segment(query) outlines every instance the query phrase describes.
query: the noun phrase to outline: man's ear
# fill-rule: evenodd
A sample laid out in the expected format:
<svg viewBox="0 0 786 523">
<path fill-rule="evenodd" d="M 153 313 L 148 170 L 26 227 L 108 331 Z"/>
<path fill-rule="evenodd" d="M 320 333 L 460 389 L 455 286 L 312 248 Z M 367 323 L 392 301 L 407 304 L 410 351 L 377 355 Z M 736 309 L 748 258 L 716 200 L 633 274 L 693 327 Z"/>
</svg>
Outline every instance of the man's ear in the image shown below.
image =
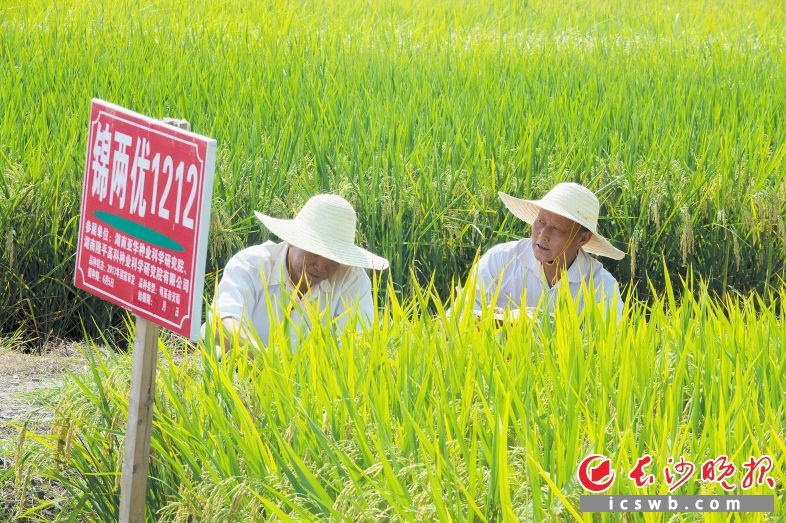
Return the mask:
<svg viewBox="0 0 786 523">
<path fill-rule="evenodd" d="M 585 245 L 585 244 L 589 242 L 592 237 L 592 233 L 588 230 L 585 230 L 580 233 L 579 238 L 579 245 L 580 247 Z"/>
</svg>

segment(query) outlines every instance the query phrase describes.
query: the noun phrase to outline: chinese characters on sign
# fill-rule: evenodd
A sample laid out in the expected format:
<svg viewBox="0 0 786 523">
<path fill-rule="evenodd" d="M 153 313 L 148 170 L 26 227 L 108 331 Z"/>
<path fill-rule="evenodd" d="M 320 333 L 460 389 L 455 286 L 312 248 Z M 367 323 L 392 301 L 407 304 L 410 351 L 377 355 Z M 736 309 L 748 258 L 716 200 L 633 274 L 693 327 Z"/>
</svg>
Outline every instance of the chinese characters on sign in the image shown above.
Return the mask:
<svg viewBox="0 0 786 523">
<path fill-rule="evenodd" d="M 185 272 L 185 264 L 182 258 L 138 241 L 117 231 L 111 231 L 100 223 L 88 219 L 86 226 L 85 250 L 90 254 L 88 260 L 88 277 L 114 288 L 114 278 L 138 288 L 137 297 L 139 301 L 148 305 L 152 304 L 152 295 L 159 294 L 162 299 L 162 309 L 166 313 L 167 303 L 173 303 L 180 307 L 183 293 L 189 292 L 190 280 L 183 276 Z"/>
<path fill-rule="evenodd" d="M 206 248 L 216 149 L 215 141 L 168 125 L 99 100 L 94 100 L 91 109 L 75 278 L 75 285 L 186 337 L 196 339 L 200 322 Z"/>
</svg>

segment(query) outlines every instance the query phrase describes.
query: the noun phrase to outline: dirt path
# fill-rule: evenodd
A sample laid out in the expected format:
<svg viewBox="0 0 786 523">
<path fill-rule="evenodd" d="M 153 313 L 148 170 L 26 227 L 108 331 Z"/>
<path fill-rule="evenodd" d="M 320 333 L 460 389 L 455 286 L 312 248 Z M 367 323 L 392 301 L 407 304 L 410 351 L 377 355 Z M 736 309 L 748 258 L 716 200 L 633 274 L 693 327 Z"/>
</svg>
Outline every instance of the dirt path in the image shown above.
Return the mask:
<svg viewBox="0 0 786 523">
<path fill-rule="evenodd" d="M 78 372 L 87 368 L 85 361 L 75 345 L 60 343 L 47 348 L 45 355 L 26 354 L 0 346 L 0 441 L 15 438 L 18 430 L 9 423 L 22 422 L 29 418 L 37 427 L 46 430 L 54 414 L 48 409 L 44 408 L 36 401 L 60 384 L 67 371 Z"/>
</svg>

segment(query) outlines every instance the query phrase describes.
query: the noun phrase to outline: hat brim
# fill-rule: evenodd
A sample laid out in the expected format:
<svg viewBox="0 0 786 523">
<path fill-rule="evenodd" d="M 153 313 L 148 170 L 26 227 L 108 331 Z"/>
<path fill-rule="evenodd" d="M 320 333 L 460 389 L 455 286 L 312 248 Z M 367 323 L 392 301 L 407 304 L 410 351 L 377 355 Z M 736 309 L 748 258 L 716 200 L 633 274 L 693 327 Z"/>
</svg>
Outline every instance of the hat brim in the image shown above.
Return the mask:
<svg viewBox="0 0 786 523">
<path fill-rule="evenodd" d="M 279 219 L 254 211 L 255 215 L 259 221 L 275 235 L 290 244 L 301 249 L 318 255 L 344 265 L 382 271 L 390 266 L 388 260 L 372 253 L 356 245 L 347 243 L 327 242 L 317 233 L 302 223 L 294 219 Z"/>
<path fill-rule="evenodd" d="M 587 253 L 619 260 L 624 258 L 625 253 L 614 246 L 588 224 L 581 222 L 561 208 L 539 200 L 525 200 L 514 197 L 503 192 L 499 192 L 498 195 L 508 210 L 515 216 L 530 225 L 533 224 L 540 210 L 544 209 L 576 222 L 586 227 L 591 232 L 592 238 L 581 247 Z"/>
</svg>

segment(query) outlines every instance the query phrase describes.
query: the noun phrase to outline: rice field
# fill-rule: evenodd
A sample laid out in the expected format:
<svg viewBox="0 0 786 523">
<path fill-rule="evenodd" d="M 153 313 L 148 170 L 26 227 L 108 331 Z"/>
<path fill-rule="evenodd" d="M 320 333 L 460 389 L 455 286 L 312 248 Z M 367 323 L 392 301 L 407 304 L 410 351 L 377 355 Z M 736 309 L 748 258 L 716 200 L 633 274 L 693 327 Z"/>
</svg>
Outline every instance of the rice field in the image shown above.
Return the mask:
<svg viewBox="0 0 786 523">
<path fill-rule="evenodd" d="M 739 517 L 739 521 L 782 521 L 784 516 L 786 336 L 781 309 L 786 292 L 786 16 L 781 2 L 607 2 L 325 1 L 41 1 L 6 0 L 0 8 L 0 338 L 33 344 L 52 336 L 86 339 L 93 372 L 73 377 L 52 402 L 57 416 L 49 434 L 21 429 L 17 441 L 0 441 L 0 504 L 0 520 L 116 520 L 130 362 L 121 352 L 130 343 L 126 314 L 72 287 L 90 98 L 97 97 L 150 116 L 186 118 L 195 131 L 217 139 L 218 148 L 205 299 L 210 301 L 218 271 L 239 248 L 268 239 L 251 211 L 289 217 L 315 192 L 337 192 L 352 202 L 358 213 L 359 243 L 390 260 L 391 269 L 378 289 L 379 320 L 362 336 L 346 335 L 339 346 L 327 331 L 316 328 L 293 356 L 282 331 L 252 363 L 240 358 L 219 363 L 205 347 L 169 339 L 161 343 L 147 512 L 150 521 L 514 521 L 618 521 L 617 516 L 580 514 L 577 463 L 589 453 L 604 453 L 621 472 L 649 452 L 659 470 L 681 454 L 696 462 L 725 453 L 738 464 L 751 455 L 773 457 L 775 488 L 757 487 L 744 493 L 775 494 L 775 514 Z M 560 180 L 588 185 L 601 199 L 600 231 L 629 256 L 618 262 L 602 260 L 626 291 L 628 309 L 618 325 L 590 306 L 579 316 L 569 299 L 560 305 L 553 324 L 542 317 L 499 329 L 488 317 L 475 324 L 444 309 L 463 306 L 455 292 L 479 251 L 530 232 L 504 210 L 496 191 L 537 199 Z M 723 494 L 718 485 L 690 481 L 678 494 Z M 673 521 L 728 521 L 727 515 L 682 514 Z M 667 493 L 661 476 L 641 493 Z M 638 515 L 632 521 L 671 520 L 669 514 Z M 633 492 L 628 479 L 615 484 L 614 495 Z"/>
<path fill-rule="evenodd" d="M 617 471 L 629 470 L 645 453 L 654 456 L 657 482 L 642 492 L 667 494 L 662 471 L 668 457 L 682 455 L 696 463 L 725 453 L 738 464 L 751 455 L 773 456 L 777 489 L 757 486 L 745 493 L 774 494 L 777 512 L 766 520 L 782 520 L 784 496 L 783 471 L 786 464 L 783 389 L 786 378 L 786 331 L 780 316 L 754 299 L 715 302 L 700 285 L 677 302 L 671 288 L 649 308 L 632 306 L 621 323 L 604 319 L 600 306 L 590 306 L 578 316 L 574 301 L 562 300 L 553 324 L 540 316 L 500 330 L 490 314 L 475 325 L 468 315 L 452 314 L 449 320 L 432 289 L 417 290 L 411 302 L 386 301 L 382 316 L 371 331 L 343 336 L 338 344 L 327 329 L 314 329 L 293 357 L 282 327 L 273 333 L 268 351 L 255 351 L 256 360 L 234 357 L 220 362 L 201 346 L 183 353 L 161 344 L 147 512 L 149 521 L 600 521 L 618 521 L 618 513 L 595 519 L 578 511 L 577 462 L 596 451 L 611 457 Z M 56 406 L 56 418 L 50 434 L 26 433 L 16 450 L 19 462 L 12 491 L 18 517 L 49 514 L 56 508 L 90 521 L 116 520 L 130 365 L 129 358 L 88 351 L 93 373 L 72 379 Z M 31 477 L 65 487 L 68 497 L 24 503 Z M 725 494 L 719 485 L 693 479 L 679 490 L 680 494 Z M 634 493 L 632 482 L 617 480 L 614 494 Z M 729 515 L 705 515 L 708 521 L 728 521 Z M 681 521 L 705 520 L 701 514 L 685 514 Z M 651 514 L 633 520 L 660 521 L 663 515 Z"/>
</svg>

